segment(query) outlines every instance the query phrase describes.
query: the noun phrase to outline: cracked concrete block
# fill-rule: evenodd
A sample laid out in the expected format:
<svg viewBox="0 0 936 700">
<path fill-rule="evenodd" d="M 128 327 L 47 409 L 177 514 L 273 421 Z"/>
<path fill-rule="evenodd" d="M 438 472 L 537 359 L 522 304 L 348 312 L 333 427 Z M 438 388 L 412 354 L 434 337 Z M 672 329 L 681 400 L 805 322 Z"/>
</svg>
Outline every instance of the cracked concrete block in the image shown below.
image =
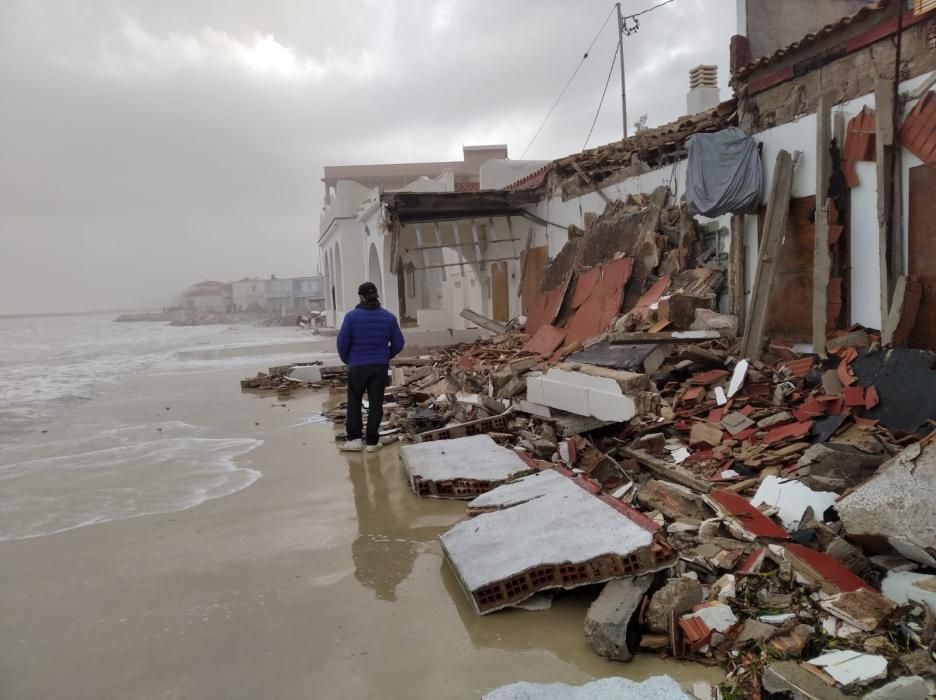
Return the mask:
<svg viewBox="0 0 936 700">
<path fill-rule="evenodd" d="M 455 498 L 472 498 L 516 476 L 530 473 L 531 467 L 512 450 L 499 446 L 487 435 L 482 434 L 452 439 L 417 443 L 401 447 L 400 456 L 408 474 L 412 490 L 419 495 Z M 475 488 L 468 487 L 473 483 Z"/>
<path fill-rule="evenodd" d="M 763 689 L 771 693 L 771 697 L 787 698 L 791 700 L 847 700 L 847 696 L 836 688 L 829 687 L 816 675 L 800 666 L 797 662 L 789 661 L 771 663 L 763 673 L 761 681 Z"/>
<path fill-rule="evenodd" d="M 850 539 L 870 546 L 885 542 L 906 558 L 931 566 L 936 564 L 936 510 L 932 507 L 936 499 L 936 444 L 923 445 L 918 443 L 910 446 L 880 466 L 875 476 L 838 501 L 836 508 Z"/>
<path fill-rule="evenodd" d="M 929 696 L 929 690 L 925 679 L 919 676 L 904 676 L 874 690 L 864 696 L 864 700 L 926 700 Z"/>
<path fill-rule="evenodd" d="M 886 455 L 878 454 L 869 454 L 850 445 L 833 443 L 820 443 L 812 446 L 805 451 L 798 462 L 800 479 L 813 489 L 834 491 L 840 493 L 860 483 L 873 475 L 882 462 L 886 459 Z"/>
<path fill-rule="evenodd" d="M 678 617 L 703 601 L 703 588 L 699 582 L 693 579 L 685 577 L 671 579 L 653 595 L 647 608 L 646 619 L 648 626 L 654 631 L 666 633 L 670 632 L 670 617 L 673 613 Z"/>
<path fill-rule="evenodd" d="M 690 696 L 683 692 L 678 683 L 668 676 L 656 676 L 640 682 L 618 677 L 604 678 L 578 686 L 561 683 L 539 683 L 519 682 L 497 688 L 484 695 L 482 700 L 560 700 L 596 700 L 602 698 L 618 700 L 691 700 Z"/>
<path fill-rule="evenodd" d="M 526 389 L 527 387 L 526 401 L 535 404 L 544 405 L 543 375 L 538 373 L 531 373 L 526 376 Z"/>
<path fill-rule="evenodd" d="M 604 587 L 599 596 L 591 605 L 586 614 L 584 628 L 586 640 L 591 648 L 599 655 L 614 660 L 625 661 L 631 659 L 633 654 L 628 643 L 629 632 L 634 632 L 636 625 L 631 622 L 653 580 L 652 574 L 638 577 L 610 581 Z"/>
</svg>

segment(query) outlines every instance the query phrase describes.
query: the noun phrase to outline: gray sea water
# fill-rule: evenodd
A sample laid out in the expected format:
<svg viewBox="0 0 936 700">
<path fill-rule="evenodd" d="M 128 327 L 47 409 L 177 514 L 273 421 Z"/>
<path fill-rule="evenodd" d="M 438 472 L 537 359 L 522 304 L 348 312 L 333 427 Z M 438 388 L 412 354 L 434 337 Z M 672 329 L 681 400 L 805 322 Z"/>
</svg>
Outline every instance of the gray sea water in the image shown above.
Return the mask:
<svg viewBox="0 0 936 700">
<path fill-rule="evenodd" d="M 243 367 L 247 375 L 261 368 L 307 357 L 311 336 L 291 328 L 261 328 L 241 326 L 174 327 L 159 323 L 114 323 L 112 315 L 69 315 L 34 317 L 0 318 L 0 541 L 50 534 L 77 527 L 140 515 L 181 510 L 247 487 L 262 475 L 262 466 L 252 464 L 247 456 L 262 441 L 239 435 L 208 437 L 206 427 L 166 419 L 157 425 L 133 423 L 86 424 L 46 435 L 42 431 L 122 380 L 139 372 L 177 373 L 209 371 Z"/>
</svg>

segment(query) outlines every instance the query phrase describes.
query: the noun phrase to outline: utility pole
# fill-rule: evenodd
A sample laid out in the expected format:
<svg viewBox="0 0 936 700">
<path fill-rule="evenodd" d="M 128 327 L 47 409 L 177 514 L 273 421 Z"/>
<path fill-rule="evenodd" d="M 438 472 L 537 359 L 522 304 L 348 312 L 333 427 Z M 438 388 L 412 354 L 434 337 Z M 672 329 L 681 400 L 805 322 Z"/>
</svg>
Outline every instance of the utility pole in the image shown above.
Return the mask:
<svg viewBox="0 0 936 700">
<path fill-rule="evenodd" d="M 621 79 L 622 109 L 623 131 L 623 138 L 627 138 L 628 132 L 626 98 L 625 65 L 624 67 L 623 44 L 624 27 L 620 1 L 616 3 L 618 29 L 619 35 L 619 51 Z"/>
</svg>

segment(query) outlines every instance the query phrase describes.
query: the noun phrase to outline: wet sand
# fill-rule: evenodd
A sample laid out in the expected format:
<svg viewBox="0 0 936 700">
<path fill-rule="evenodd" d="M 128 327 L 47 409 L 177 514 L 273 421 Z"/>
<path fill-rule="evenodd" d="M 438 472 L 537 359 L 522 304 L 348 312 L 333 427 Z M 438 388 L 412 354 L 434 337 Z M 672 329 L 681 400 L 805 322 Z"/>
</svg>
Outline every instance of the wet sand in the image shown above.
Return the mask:
<svg viewBox="0 0 936 700">
<path fill-rule="evenodd" d="M 335 449 L 333 426 L 323 423 L 290 427 L 320 408 L 328 393 L 305 393 L 288 402 L 240 393 L 240 370 L 168 376 L 143 375 L 133 378 L 69 415 L 67 424 L 50 426 L 50 435 L 108 419 L 145 423 L 167 417 L 207 428 L 206 437 L 253 437 L 265 442 L 236 462 L 263 473 L 250 487 L 181 512 L 137 517 L 20 541 L 0 542 L 0 698 L 477 698 L 493 687 L 518 680 L 578 682 L 616 674 L 638 679 L 667 672 L 682 683 L 720 677 L 716 669 L 662 661 L 644 654 L 627 664 L 606 662 L 589 651 L 582 633 L 583 614 L 595 590 L 564 595 L 549 612 L 506 611 L 478 618 L 445 563 L 436 536 L 464 515 L 464 504 L 416 498 L 408 492 L 395 447 L 373 455 L 344 455 Z"/>
</svg>

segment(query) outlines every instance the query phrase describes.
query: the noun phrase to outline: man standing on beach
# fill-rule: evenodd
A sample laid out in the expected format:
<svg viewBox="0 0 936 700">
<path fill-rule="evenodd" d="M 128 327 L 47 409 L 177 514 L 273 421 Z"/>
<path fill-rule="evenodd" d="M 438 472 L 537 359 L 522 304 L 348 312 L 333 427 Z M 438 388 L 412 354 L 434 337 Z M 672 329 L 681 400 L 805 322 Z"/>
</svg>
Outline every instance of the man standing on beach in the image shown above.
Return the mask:
<svg viewBox="0 0 936 700">
<path fill-rule="evenodd" d="M 362 400 L 366 391 L 369 404 L 366 434 L 366 448 L 369 453 L 380 449 L 379 428 L 383 415 L 382 404 L 388 380 L 390 359 L 397 355 L 404 347 L 404 339 L 397 320 L 393 314 L 381 307 L 377 287 L 371 282 L 364 282 L 358 289 L 360 303 L 345 316 L 337 338 L 337 349 L 341 360 L 348 366 L 346 431 L 347 439 L 341 449 L 347 451 L 360 451 L 365 448 L 362 439 Z"/>
</svg>

